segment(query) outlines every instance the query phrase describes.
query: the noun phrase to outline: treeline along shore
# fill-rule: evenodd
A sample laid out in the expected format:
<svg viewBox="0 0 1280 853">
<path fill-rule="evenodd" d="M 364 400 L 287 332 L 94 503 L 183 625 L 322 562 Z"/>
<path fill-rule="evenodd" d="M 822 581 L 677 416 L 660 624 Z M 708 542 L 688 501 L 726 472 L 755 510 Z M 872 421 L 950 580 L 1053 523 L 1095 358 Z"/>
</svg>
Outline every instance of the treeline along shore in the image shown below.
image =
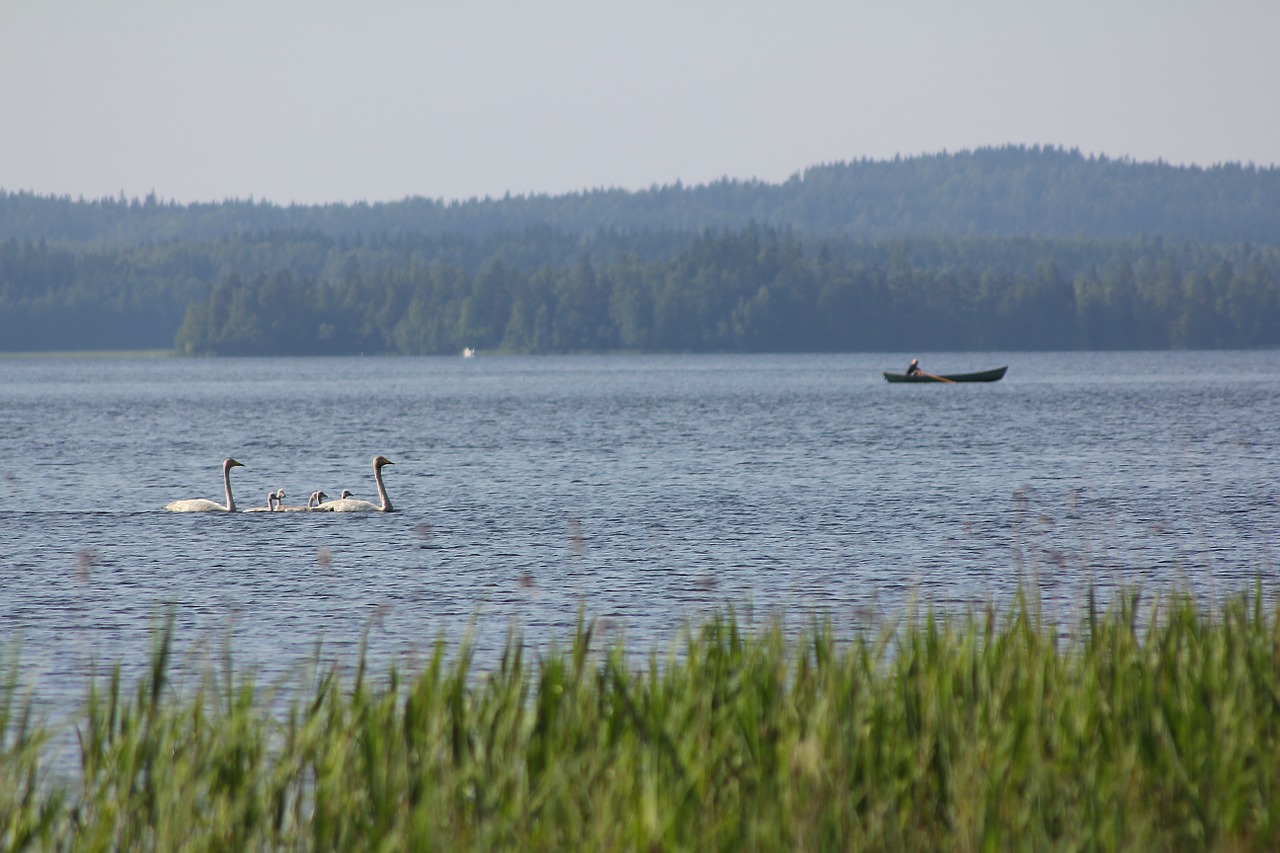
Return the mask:
<svg viewBox="0 0 1280 853">
<path fill-rule="evenodd" d="M 952 349 L 1059 349 L 1259 348 L 1280 345 L 1280 168 L 1233 165 L 1203 168 L 1100 158 L 1056 148 L 1004 147 L 962 153 L 816 166 L 781 184 L 724 180 L 707 185 L 449 202 L 413 199 L 390 203 L 287 207 L 250 201 L 181 205 L 148 199 L 76 199 L 0 191 L 0 351 L 174 348 L 181 353 L 214 355 L 452 353 L 464 347 L 522 353 L 590 351 L 862 351 Z"/>
</svg>

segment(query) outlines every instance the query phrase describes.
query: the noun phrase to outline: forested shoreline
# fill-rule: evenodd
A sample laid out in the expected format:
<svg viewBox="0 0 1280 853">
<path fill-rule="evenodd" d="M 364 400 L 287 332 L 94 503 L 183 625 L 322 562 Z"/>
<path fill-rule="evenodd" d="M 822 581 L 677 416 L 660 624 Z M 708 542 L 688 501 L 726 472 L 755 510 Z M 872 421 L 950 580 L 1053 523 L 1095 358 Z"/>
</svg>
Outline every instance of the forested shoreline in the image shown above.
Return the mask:
<svg viewBox="0 0 1280 853">
<path fill-rule="evenodd" d="M 1275 347 L 1280 339 L 1280 169 L 1234 166 L 1197 169 L 1091 158 L 1058 149 L 1009 148 L 892 161 L 815 167 L 780 185 L 730 181 L 704 186 L 449 203 L 410 199 L 397 204 L 285 207 L 249 202 L 181 206 L 150 199 L 87 202 L 0 192 L 0 351 L 172 348 L 187 355 L 453 353 L 464 347 L 519 353 L 595 351 L 863 351 L 953 349 L 1126 349 Z"/>
<path fill-rule="evenodd" d="M 186 354 L 246 355 L 352 353 L 445 354 L 467 347 L 521 353 L 623 350 L 717 352 L 985 349 L 1023 350 L 1266 347 L 1280 345 L 1280 252 L 1268 249 L 1161 246 L 1141 242 L 1089 247 L 1083 267 L 1076 245 L 1018 241 L 948 244 L 927 241 L 868 247 L 888 259 L 883 265 L 822 252 L 810 257 L 797 239 L 773 231 L 752 228 L 701 237 L 675 258 L 644 264 L 631 255 L 597 267 L 585 255 L 568 267 L 526 270 L 494 260 L 473 274 L 449 265 L 364 272 L 352 267 L 339 281 L 323 284 L 285 272 L 224 280 L 188 309 L 175 343 Z M 1019 253 L 1038 262 L 1023 269 L 1011 259 Z"/>
</svg>

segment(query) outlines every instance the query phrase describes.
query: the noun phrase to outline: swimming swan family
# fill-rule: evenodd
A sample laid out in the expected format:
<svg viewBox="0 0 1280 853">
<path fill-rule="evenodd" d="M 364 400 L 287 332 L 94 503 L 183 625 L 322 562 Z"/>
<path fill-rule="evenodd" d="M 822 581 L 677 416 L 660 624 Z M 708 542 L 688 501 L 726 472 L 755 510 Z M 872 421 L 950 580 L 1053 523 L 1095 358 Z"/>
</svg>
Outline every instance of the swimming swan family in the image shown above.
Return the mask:
<svg viewBox="0 0 1280 853">
<path fill-rule="evenodd" d="M 353 498 L 348 490 L 343 490 L 340 499 L 327 501 L 327 495 L 319 490 L 311 493 L 306 506 L 283 506 L 285 494 L 283 488 L 268 493 L 267 506 L 249 508 L 244 512 L 380 512 L 389 513 L 394 511 L 382 478 L 382 467 L 395 464 L 384 456 L 378 455 L 373 459 L 374 477 L 380 503 Z M 223 460 L 223 478 L 226 501 L 225 505 L 206 499 L 175 500 L 165 505 L 163 509 L 170 512 L 237 512 L 229 476 L 232 467 L 245 467 L 233 458 Z"/>
</svg>

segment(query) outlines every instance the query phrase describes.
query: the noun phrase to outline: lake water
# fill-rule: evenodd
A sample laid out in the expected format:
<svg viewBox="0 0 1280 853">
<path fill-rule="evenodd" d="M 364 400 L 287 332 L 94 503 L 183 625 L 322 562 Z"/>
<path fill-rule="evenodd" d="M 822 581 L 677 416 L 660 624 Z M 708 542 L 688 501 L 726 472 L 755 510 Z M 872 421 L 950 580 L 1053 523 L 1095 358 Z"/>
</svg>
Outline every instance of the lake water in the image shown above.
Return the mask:
<svg viewBox="0 0 1280 853">
<path fill-rule="evenodd" d="M 903 369 L 908 355 L 661 356 L 297 359 L 0 359 L 0 639 L 22 638 L 24 671 L 48 694 L 79 697 L 90 661 L 144 661 L 150 626 L 172 604 L 184 649 L 229 639 L 237 657 L 273 677 L 310 658 L 321 639 L 325 655 L 349 660 L 365 631 L 375 656 L 415 656 L 441 636 L 455 640 L 472 629 L 480 664 L 490 661 L 514 623 L 537 648 L 570 634 L 580 610 L 639 649 L 665 649 L 684 623 L 732 605 L 753 625 L 778 613 L 795 625 L 820 612 L 842 626 L 900 614 L 912 598 L 959 610 L 1008 598 L 1025 579 L 1052 609 L 1074 613 L 1085 584 L 1185 585 L 1209 596 L 1275 580 L 1280 507 L 1280 353 L 929 354 L 925 369 L 956 372 L 1010 364 L 1008 377 L 996 384 L 890 386 L 880 371 Z M 239 505 L 260 505 L 279 486 L 298 504 L 315 488 L 375 499 L 370 460 L 380 452 L 395 461 L 385 476 L 396 514 L 168 514 L 159 508 L 175 498 L 222 498 L 220 462 L 227 455 L 243 463 L 231 476 Z"/>
</svg>

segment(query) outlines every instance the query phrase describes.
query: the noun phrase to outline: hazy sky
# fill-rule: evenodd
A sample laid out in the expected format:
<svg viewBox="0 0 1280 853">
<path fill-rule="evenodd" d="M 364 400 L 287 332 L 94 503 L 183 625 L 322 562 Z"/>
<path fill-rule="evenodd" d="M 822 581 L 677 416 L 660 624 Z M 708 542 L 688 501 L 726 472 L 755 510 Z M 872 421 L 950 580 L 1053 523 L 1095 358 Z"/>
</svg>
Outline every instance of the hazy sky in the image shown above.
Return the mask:
<svg viewBox="0 0 1280 853">
<path fill-rule="evenodd" d="M 250 197 L 283 203 L 396 199 L 411 195 L 445 198 L 703 182 L 724 176 L 779 181 L 811 164 L 1017 143 L 1062 145 L 1111 156 L 1207 165 L 1227 161 L 1280 164 L 1280 3 L 1276 0 L 1020 0 L 878 0 L 754 2 L 571 0 L 544 2 L 366 0 L 295 2 L 223 0 L 0 0 L 0 188 L 88 196 L 148 194 L 183 201 Z"/>
</svg>

